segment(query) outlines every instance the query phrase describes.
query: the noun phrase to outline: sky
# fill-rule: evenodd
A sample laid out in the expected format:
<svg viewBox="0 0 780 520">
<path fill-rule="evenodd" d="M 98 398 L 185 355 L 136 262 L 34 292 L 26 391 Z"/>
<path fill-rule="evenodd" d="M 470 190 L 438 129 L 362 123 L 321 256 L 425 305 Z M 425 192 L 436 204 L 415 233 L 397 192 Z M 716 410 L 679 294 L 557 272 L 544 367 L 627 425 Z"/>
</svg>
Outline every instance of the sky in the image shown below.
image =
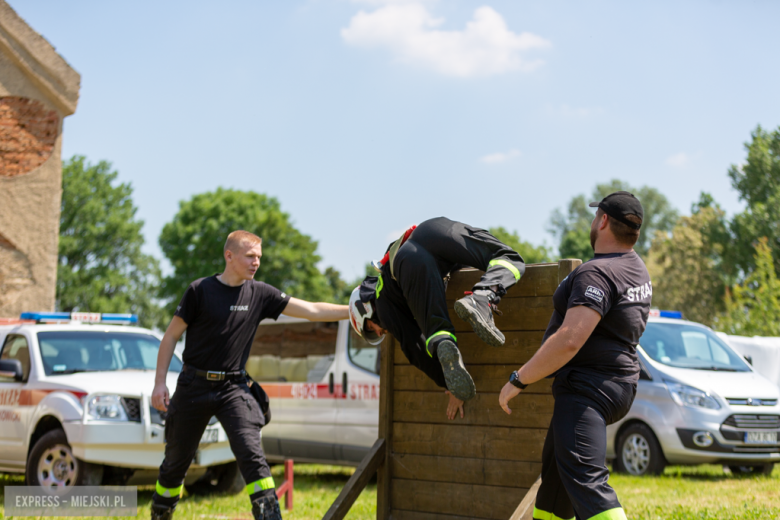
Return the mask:
<svg viewBox="0 0 780 520">
<path fill-rule="evenodd" d="M 579 194 L 590 194 L 596 184 L 619 178 L 633 186 L 655 186 L 684 214 L 705 190 L 731 214 L 743 208 L 727 177 L 728 166 L 745 161 L 744 144 L 758 124 L 769 130 L 780 127 L 779 2 L 761 1 L 658 1 L 645 3 L 599 0 L 580 2 L 371 0 L 247 1 L 106 1 L 8 0 L 11 6 L 82 75 L 78 111 L 64 121 L 63 159 L 79 153 L 92 162 L 107 160 L 133 188 L 138 217 L 144 221 L 145 251 L 163 260 L 157 237 L 183 200 L 220 187 L 255 191 L 276 197 L 299 230 L 318 241 L 322 268 L 335 265 L 345 279 L 353 279 L 408 226 L 441 215 L 480 227 L 504 226 L 532 243 L 555 245 L 548 231 L 551 212 Z"/>
</svg>

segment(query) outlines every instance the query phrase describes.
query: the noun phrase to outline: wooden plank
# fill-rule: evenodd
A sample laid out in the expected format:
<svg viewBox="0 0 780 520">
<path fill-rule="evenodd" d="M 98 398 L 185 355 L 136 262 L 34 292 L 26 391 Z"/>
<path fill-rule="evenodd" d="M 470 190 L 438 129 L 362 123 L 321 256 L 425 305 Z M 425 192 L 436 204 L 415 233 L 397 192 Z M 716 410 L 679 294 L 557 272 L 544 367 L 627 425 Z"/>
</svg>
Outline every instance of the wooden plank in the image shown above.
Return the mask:
<svg viewBox="0 0 780 520">
<path fill-rule="evenodd" d="M 509 289 L 504 298 L 509 298 L 531 296 L 552 296 L 558 284 L 558 263 L 550 264 L 534 264 L 526 266 L 526 272 L 518 283 Z M 465 291 L 471 291 L 473 287 L 480 279 L 484 272 L 476 269 L 469 268 L 454 272 L 449 282 L 447 293 L 448 299 L 457 299 L 463 296 Z"/>
<path fill-rule="evenodd" d="M 489 520 L 476 516 L 469 516 L 467 517 L 461 516 L 440 514 L 436 513 L 428 513 L 413 511 L 409 511 L 398 509 L 393 509 L 391 518 L 394 520 Z"/>
<path fill-rule="evenodd" d="M 466 367 L 473 379 L 477 388 L 478 394 L 482 392 L 500 392 L 500 390 L 508 380 L 511 372 L 520 368 L 521 364 L 481 365 L 476 365 L 466 362 Z M 415 390 L 433 392 L 444 392 L 443 388 L 439 387 L 421 371 L 408 363 L 403 365 L 396 365 L 394 369 L 395 374 L 394 385 L 395 391 L 410 391 Z M 544 379 L 527 387 L 520 395 L 537 394 L 551 394 L 552 379 Z"/>
<path fill-rule="evenodd" d="M 250 355 L 257 356 L 265 354 L 288 358 L 293 357 L 305 357 L 311 355 L 326 355 L 335 353 L 338 329 L 338 322 L 306 322 L 302 323 L 283 323 L 263 325 L 259 325 L 251 347 Z"/>
<path fill-rule="evenodd" d="M 393 449 L 393 392 L 394 371 L 393 354 L 397 347 L 397 341 L 389 335 L 382 343 L 380 347 L 380 399 L 379 422 L 379 438 L 385 440 L 385 447 L 387 455 L 377 470 L 377 520 L 386 520 L 390 519 L 391 501 L 391 491 L 392 481 L 391 468 L 388 459 Z"/>
<path fill-rule="evenodd" d="M 492 347 L 481 341 L 474 332 L 457 332 L 458 345 L 466 365 L 481 364 L 506 364 L 519 366 L 528 361 L 541 345 L 544 334 L 543 330 L 537 331 L 511 331 L 505 332 L 506 342 L 503 347 Z M 398 343 L 394 352 L 394 363 L 399 364 L 409 364 L 408 360 L 401 349 Z"/>
<path fill-rule="evenodd" d="M 545 330 L 553 313 L 553 305 L 551 296 L 529 297 L 502 299 L 498 307 L 503 314 L 502 316 L 494 315 L 494 320 L 497 327 L 506 334 L 506 331 Z M 447 301 L 449 315 L 456 332 L 472 332 L 472 327 L 458 317 L 454 310 L 454 301 Z"/>
<path fill-rule="evenodd" d="M 578 259 L 563 259 L 558 262 L 558 285 L 577 267 L 582 264 L 582 260 Z"/>
<path fill-rule="evenodd" d="M 376 472 L 379 465 L 385 461 L 386 453 L 386 447 L 384 439 L 379 438 L 374 444 L 371 449 L 366 455 L 358 467 L 324 516 L 322 520 L 342 520 L 347 514 L 354 503 L 369 481 Z"/>
<path fill-rule="evenodd" d="M 499 426 L 523 428 L 548 428 L 552 417 L 554 402 L 553 395 L 527 394 L 523 392 L 511 401 L 512 414 L 508 414 L 501 409 L 498 402 L 499 393 L 478 393 L 476 397 L 464 404 L 464 419 L 458 415 L 453 422 L 446 418 L 446 406 L 449 398 L 442 392 L 396 391 L 393 400 L 394 409 L 393 413 L 395 422 L 458 425 L 487 426 Z"/>
<path fill-rule="evenodd" d="M 419 481 L 413 480 L 393 479 L 393 503 L 404 510 L 466 516 L 470 518 L 480 517 L 489 519 L 504 520 L 510 517 L 528 490 L 524 488 L 519 488 Z"/>
<path fill-rule="evenodd" d="M 398 453 L 454 457 L 477 458 L 534 462 L 541 462 L 542 445 L 548 429 L 471 426 L 447 424 L 427 424 L 395 422 L 393 426 L 393 454 Z"/>
<path fill-rule="evenodd" d="M 539 488 L 541 484 L 541 476 L 539 476 L 533 485 L 528 491 L 523 499 L 509 520 L 533 520 L 533 508 Z"/>
<path fill-rule="evenodd" d="M 541 472 L 541 463 L 454 457 L 444 457 L 404 454 L 394 454 L 391 460 L 394 478 L 414 480 L 512 487 L 528 488 L 532 486 Z"/>
</svg>

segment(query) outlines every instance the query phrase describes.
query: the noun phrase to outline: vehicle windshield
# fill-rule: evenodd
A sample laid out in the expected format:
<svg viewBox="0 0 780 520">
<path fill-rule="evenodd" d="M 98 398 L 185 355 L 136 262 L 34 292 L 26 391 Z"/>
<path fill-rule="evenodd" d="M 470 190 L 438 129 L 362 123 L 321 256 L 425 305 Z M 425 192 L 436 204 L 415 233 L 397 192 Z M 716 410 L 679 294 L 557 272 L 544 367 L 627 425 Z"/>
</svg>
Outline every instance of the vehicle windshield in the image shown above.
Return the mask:
<svg viewBox="0 0 780 520">
<path fill-rule="evenodd" d="M 672 367 L 704 370 L 745 372 L 750 370 L 746 362 L 715 334 L 708 329 L 698 326 L 686 324 L 662 323 L 656 323 L 650 322 L 640 340 L 640 345 L 646 354 L 655 361 L 659 362 Z"/>
<path fill-rule="evenodd" d="M 46 376 L 95 371 L 143 370 L 155 370 L 160 342 L 154 335 L 142 333 L 91 331 L 49 331 L 37 333 L 44 368 Z M 181 372 L 183 363 L 174 355 L 168 371 Z"/>
</svg>

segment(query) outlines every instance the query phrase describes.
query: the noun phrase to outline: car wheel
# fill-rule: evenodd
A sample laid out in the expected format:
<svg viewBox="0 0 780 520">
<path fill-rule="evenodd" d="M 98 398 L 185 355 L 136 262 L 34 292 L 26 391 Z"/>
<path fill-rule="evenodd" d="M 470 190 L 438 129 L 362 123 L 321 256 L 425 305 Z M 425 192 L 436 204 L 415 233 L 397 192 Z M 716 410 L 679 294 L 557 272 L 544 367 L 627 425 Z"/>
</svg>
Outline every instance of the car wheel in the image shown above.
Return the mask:
<svg viewBox="0 0 780 520">
<path fill-rule="evenodd" d="M 746 466 L 742 466 L 730 465 L 728 466 L 731 471 L 733 475 L 762 475 L 769 476 L 773 471 L 774 467 L 774 463 L 769 463 L 767 464 L 754 465 Z"/>
<path fill-rule="evenodd" d="M 225 464 L 209 467 L 204 475 L 194 483 L 186 486 L 187 492 L 194 495 L 225 494 L 236 494 L 245 489 L 246 485 L 244 480 L 239 470 L 237 462 L 233 461 Z"/>
<path fill-rule="evenodd" d="M 666 466 L 666 461 L 660 446 L 655 436 L 648 426 L 640 423 L 636 423 L 627 427 L 621 434 L 618 440 L 615 467 L 616 471 L 638 476 L 661 474 Z"/>
<path fill-rule="evenodd" d="M 64 431 L 57 429 L 46 433 L 35 443 L 29 455 L 26 470 L 26 480 L 28 486 L 40 486 L 53 492 L 74 486 L 97 486 L 101 484 L 103 470 L 103 466 L 86 462 L 76 458 L 73 454 Z"/>
</svg>

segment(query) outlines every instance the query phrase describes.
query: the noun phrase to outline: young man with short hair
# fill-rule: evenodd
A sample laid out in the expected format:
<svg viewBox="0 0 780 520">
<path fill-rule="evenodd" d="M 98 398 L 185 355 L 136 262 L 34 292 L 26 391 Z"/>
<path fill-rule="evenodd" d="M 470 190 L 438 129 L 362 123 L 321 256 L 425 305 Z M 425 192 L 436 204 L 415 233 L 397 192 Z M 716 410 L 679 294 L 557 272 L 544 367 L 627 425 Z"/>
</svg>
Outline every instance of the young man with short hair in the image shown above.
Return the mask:
<svg viewBox="0 0 780 520">
<path fill-rule="evenodd" d="M 540 348 L 528 363 L 512 374 L 499 395 L 499 404 L 507 413 L 511 413 L 508 403 L 526 386 L 553 375 L 554 412 L 542 452 L 542 482 L 537 495 L 533 518 L 540 520 L 592 520 L 625 520 L 626 516 L 613 489 L 608 484 L 609 473 L 606 464 L 606 426 L 620 420 L 629 411 L 635 395 L 640 369 L 635 348 L 645 329 L 650 309 L 652 286 L 645 264 L 633 249 L 639 236 L 643 215 L 641 203 L 629 192 L 616 192 L 589 206 L 599 208 L 591 226 L 591 242 L 595 257 L 579 266 L 562 281 L 553 296 L 554 311 Z"/>
<path fill-rule="evenodd" d="M 202 435 L 211 417 L 216 416 L 227 434 L 249 494 L 254 518 L 258 520 L 281 520 L 281 515 L 274 483 L 262 449 L 260 431 L 265 423 L 263 413 L 247 385 L 245 366 L 260 321 L 266 318 L 277 319 L 280 314 L 317 321 L 337 321 L 348 317 L 348 306 L 303 301 L 289 296 L 270 285 L 254 280 L 262 254 L 262 239 L 254 234 L 240 230 L 229 234 L 223 250 L 225 268 L 222 273 L 193 281 L 186 290 L 160 345 L 152 404 L 158 410 L 167 411 L 165 457 L 161 466 L 151 508 L 151 519 L 170 519 L 181 495 L 185 475 L 194 457 Z M 165 380 L 176 343 L 186 329 L 187 333 L 183 356 L 184 368 L 178 379 L 176 392 L 170 400 Z"/>
</svg>

